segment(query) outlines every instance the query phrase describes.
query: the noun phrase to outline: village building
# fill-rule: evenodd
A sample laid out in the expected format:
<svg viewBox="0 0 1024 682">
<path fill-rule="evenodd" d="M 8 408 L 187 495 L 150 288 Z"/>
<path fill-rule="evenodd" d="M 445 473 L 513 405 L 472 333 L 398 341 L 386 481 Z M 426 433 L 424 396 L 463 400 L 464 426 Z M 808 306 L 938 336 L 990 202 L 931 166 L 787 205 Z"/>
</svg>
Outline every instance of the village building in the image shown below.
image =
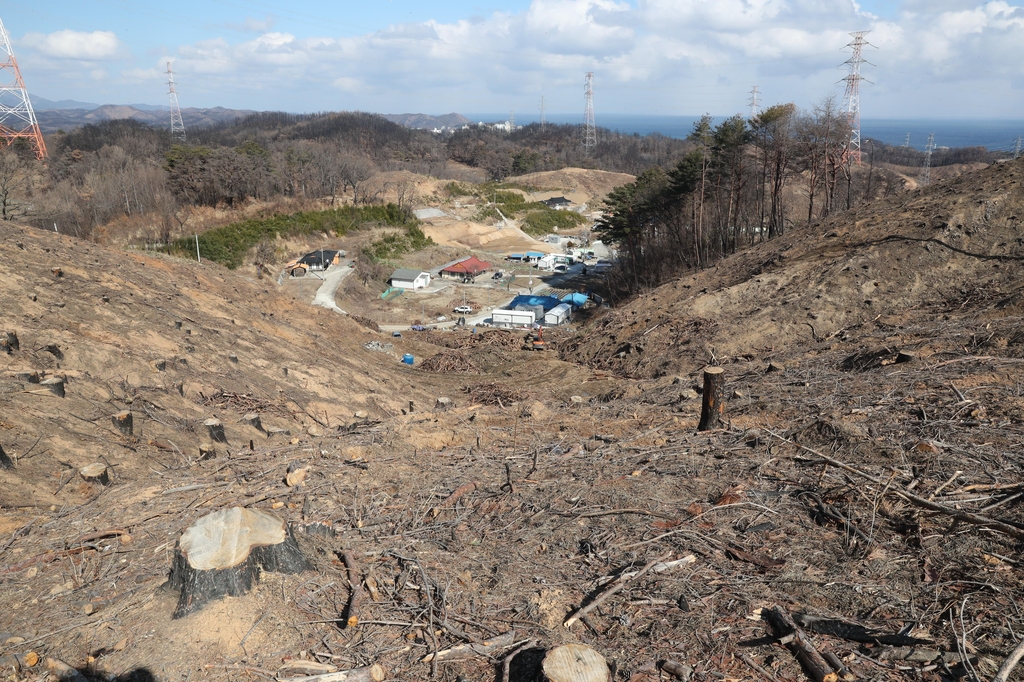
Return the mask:
<svg viewBox="0 0 1024 682">
<path fill-rule="evenodd" d="M 464 279 L 468 277 L 473 278 L 493 267 L 491 263 L 481 260 L 473 255 L 458 262 L 441 269 L 440 276 L 444 278 L 455 278 Z"/>
<path fill-rule="evenodd" d="M 431 277 L 429 272 L 413 269 L 401 268 L 394 271 L 389 280 L 389 284 L 395 288 L 415 290 L 428 287 L 431 281 Z"/>
<path fill-rule="evenodd" d="M 558 197 L 554 197 L 541 201 L 550 208 L 557 210 L 567 210 L 574 204 L 564 196 L 560 196 Z"/>
</svg>

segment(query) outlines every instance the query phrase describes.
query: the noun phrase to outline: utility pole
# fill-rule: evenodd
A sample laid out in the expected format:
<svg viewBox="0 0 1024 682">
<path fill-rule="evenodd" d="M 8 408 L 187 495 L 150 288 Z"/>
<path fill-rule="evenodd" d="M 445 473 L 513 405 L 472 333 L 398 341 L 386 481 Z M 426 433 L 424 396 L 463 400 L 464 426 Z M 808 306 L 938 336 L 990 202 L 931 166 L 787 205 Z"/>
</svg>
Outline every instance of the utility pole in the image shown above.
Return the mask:
<svg viewBox="0 0 1024 682">
<path fill-rule="evenodd" d="M 171 62 L 167 61 L 167 69 L 171 115 L 171 132 L 172 138 L 183 143 L 186 142 L 186 135 L 182 117 L 178 101 L 175 84 L 173 78 L 173 72 L 171 66 Z"/>
<path fill-rule="evenodd" d="M 44 140 L 10 42 L 9 36 L 1 20 L 0 22 L 0 138 L 4 144 L 8 146 L 18 139 L 26 139 L 37 160 L 44 160 L 47 155 Z"/>
<path fill-rule="evenodd" d="M 930 173 L 932 152 L 935 148 L 934 139 L 934 134 L 930 134 L 925 149 L 925 158 L 919 181 L 920 186 L 927 186 L 930 182 Z"/>
<path fill-rule="evenodd" d="M 850 159 L 859 165 L 861 161 L 861 124 L 860 101 L 860 82 L 865 79 L 861 76 L 860 71 L 861 64 L 868 63 L 862 56 L 863 46 L 870 45 L 863 37 L 870 31 L 858 31 L 849 34 L 854 38 L 847 46 L 852 49 L 853 55 L 845 62 L 849 67 L 850 73 L 842 80 L 846 82 L 846 89 L 844 97 L 844 105 L 847 115 L 847 122 L 851 129 L 850 148 Z"/>
<path fill-rule="evenodd" d="M 585 111 L 584 134 L 583 144 L 585 152 L 588 156 L 596 145 L 596 128 L 594 118 L 593 95 L 593 72 L 586 73 L 585 88 Z"/>
<path fill-rule="evenodd" d="M 755 120 L 760 112 L 759 105 L 759 87 L 755 84 L 751 90 L 751 95 L 748 103 L 750 107 L 750 119 Z"/>
<path fill-rule="evenodd" d="M 908 133 L 906 135 L 904 144 L 902 146 L 906 148 L 910 147 L 910 141 L 911 135 L 912 134 Z"/>
</svg>

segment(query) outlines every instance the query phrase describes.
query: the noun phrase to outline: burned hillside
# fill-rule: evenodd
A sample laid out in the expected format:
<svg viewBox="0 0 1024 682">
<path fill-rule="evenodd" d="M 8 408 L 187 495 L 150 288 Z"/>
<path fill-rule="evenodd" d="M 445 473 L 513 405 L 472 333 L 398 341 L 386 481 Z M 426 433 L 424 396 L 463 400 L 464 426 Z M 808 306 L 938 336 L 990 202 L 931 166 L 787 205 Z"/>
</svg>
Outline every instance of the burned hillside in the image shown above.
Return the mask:
<svg viewBox="0 0 1024 682">
<path fill-rule="evenodd" d="M 17 337 L 0 356 L 0 462 L 0 602 L 6 611 L 0 655 L 10 679 L 42 679 L 61 661 L 95 679 L 221 680 L 306 678 L 354 669 L 367 679 L 533 679 L 537 658 L 561 644 L 585 644 L 604 656 L 612 680 L 830 679 L 919 680 L 991 679 L 1020 641 L 1024 409 L 1020 259 L 1024 166 L 1006 164 L 859 209 L 755 247 L 595 318 L 552 352 L 524 351 L 510 333 L 428 332 L 428 340 L 386 338 L 331 312 L 298 304 L 266 282 L 214 266 L 114 251 L 44 232 L 5 227 L 0 235 L 0 281 L 6 291 L 0 329 Z M 179 595 L 166 585 L 182 533 L 210 513 L 237 507 L 272 514 L 285 522 L 312 570 L 265 572 L 250 590 L 173 619 Z M 697 432 L 704 366 L 723 367 L 727 397 L 722 428 Z M 398 363 L 403 353 L 436 360 L 428 371 Z M 81 468 L 100 462 L 109 480 L 83 479 Z M 65 397 L 38 382 L 59 378 Z M 804 664 L 812 647 L 827 668 Z M 787 614 L 801 630 L 787 637 Z"/>
</svg>

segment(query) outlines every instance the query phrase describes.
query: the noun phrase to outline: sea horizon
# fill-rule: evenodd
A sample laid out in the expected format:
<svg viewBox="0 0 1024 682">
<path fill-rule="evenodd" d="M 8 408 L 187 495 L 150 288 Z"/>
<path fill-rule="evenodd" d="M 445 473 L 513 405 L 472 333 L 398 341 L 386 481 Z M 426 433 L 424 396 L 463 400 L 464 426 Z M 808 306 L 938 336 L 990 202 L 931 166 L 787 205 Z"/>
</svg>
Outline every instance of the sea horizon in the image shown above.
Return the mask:
<svg viewBox="0 0 1024 682">
<path fill-rule="evenodd" d="M 900 146 L 905 144 L 909 133 L 909 147 L 924 151 L 929 135 L 934 135 L 935 147 L 985 147 L 991 151 L 1014 152 L 1017 136 L 1024 137 L 1024 119 L 995 119 L 861 118 L 861 135 L 863 140 L 873 139 L 889 145 Z M 689 135 L 700 116 L 616 114 L 595 114 L 595 122 L 598 127 L 626 134 L 646 135 L 656 133 L 669 137 L 682 139 Z M 547 114 L 544 121 L 555 124 L 582 124 L 582 114 Z M 487 113 L 462 114 L 474 123 L 508 121 L 508 114 Z M 540 122 L 539 114 L 514 114 L 516 125 L 524 125 Z M 729 116 L 713 116 L 714 125 L 724 120 Z"/>
</svg>

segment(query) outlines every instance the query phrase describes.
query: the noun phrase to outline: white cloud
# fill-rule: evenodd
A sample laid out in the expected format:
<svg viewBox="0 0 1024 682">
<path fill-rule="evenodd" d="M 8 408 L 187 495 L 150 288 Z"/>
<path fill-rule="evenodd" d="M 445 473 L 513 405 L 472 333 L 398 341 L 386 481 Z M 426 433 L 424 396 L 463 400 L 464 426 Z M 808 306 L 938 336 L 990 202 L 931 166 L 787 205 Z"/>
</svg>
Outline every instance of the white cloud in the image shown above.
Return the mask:
<svg viewBox="0 0 1024 682">
<path fill-rule="evenodd" d="M 119 54 L 120 42 L 115 33 L 110 31 L 96 31 L 89 33 L 70 30 L 61 30 L 49 34 L 33 33 L 26 34 L 22 43 L 48 57 L 63 59 L 70 59 L 92 61 L 113 59 Z"/>
</svg>

